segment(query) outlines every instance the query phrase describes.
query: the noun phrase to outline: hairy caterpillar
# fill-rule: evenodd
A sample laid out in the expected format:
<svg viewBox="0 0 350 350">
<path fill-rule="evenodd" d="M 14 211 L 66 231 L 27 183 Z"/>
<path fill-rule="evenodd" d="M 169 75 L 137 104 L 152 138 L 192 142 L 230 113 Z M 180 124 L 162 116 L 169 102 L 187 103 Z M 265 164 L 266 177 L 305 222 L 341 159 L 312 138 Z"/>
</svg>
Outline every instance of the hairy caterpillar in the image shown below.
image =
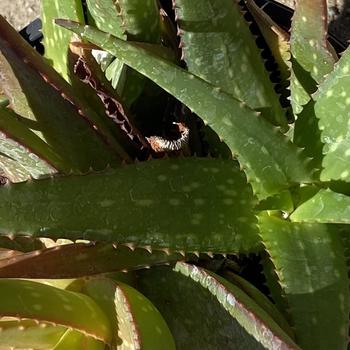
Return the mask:
<svg viewBox="0 0 350 350">
<path fill-rule="evenodd" d="M 189 128 L 184 125 L 183 123 L 179 123 L 173 122 L 173 124 L 178 126 L 178 130 L 180 133 L 180 137 L 175 140 L 169 140 L 165 138 L 159 136 L 155 136 L 145 137 L 155 152 L 167 152 L 183 150 L 184 148 L 188 146 L 189 140 Z"/>
</svg>

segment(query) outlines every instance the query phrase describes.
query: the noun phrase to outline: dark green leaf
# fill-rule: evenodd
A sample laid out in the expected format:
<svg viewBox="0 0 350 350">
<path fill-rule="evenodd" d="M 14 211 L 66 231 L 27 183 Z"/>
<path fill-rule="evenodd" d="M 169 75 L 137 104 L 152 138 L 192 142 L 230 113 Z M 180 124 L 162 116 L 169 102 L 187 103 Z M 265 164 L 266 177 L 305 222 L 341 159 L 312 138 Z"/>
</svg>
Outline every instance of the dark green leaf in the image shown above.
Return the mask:
<svg viewBox="0 0 350 350">
<path fill-rule="evenodd" d="M 261 233 L 265 247 L 275 267 L 278 278 L 286 298 L 289 308 L 289 313 L 295 330 L 296 340 L 303 349 L 345 349 L 348 344 L 348 336 L 350 300 L 346 261 L 340 235 L 335 226 L 320 224 L 304 224 L 292 223 L 271 217 L 262 217 L 260 221 Z"/>
</svg>

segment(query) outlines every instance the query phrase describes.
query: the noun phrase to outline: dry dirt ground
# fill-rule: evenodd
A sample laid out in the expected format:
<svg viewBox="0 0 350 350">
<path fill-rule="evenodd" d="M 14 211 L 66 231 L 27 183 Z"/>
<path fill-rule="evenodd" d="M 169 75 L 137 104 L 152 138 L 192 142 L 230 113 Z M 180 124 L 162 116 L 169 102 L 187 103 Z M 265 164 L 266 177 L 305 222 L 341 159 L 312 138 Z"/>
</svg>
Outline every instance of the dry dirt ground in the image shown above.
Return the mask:
<svg viewBox="0 0 350 350">
<path fill-rule="evenodd" d="M 33 20 L 39 16 L 40 10 L 40 0 L 0 0 L 0 14 L 6 18 L 17 30 L 21 29 Z"/>
</svg>

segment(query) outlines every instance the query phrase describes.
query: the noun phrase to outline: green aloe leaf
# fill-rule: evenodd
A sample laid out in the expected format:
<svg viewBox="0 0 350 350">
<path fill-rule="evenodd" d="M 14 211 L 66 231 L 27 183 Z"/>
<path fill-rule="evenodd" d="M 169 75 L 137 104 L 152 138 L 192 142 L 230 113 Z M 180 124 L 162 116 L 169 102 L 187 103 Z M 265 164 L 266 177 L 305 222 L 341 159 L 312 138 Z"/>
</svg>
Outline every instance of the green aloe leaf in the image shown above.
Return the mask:
<svg viewBox="0 0 350 350">
<path fill-rule="evenodd" d="M 245 3 L 250 13 L 253 17 L 255 22 L 259 29 L 261 34 L 269 48 L 277 67 L 273 70 L 272 75 L 277 79 L 277 83 L 274 88 L 278 95 L 282 105 L 284 106 L 289 104 L 288 102 L 290 94 L 289 87 L 290 85 L 291 69 L 290 34 L 282 29 L 263 9 L 263 7 L 259 7 L 254 0 L 246 0 Z M 285 112 L 285 113 L 290 123 L 294 118 L 291 114 L 290 108 L 288 107 Z M 269 6 L 267 2 L 265 6 Z M 290 132 L 294 129 L 290 128 Z"/>
<path fill-rule="evenodd" d="M 0 154 L 0 176 L 3 176 L 12 182 L 22 182 L 28 180 L 31 176 L 30 172 L 26 169 L 19 163 L 11 158 L 5 155 Z"/>
<path fill-rule="evenodd" d="M 261 263 L 263 268 L 263 272 L 266 280 L 266 285 L 269 290 L 269 296 L 286 320 L 291 324 L 290 319 L 290 314 L 288 313 L 289 307 L 280 281 L 276 272 L 275 267 L 273 263 L 266 252 L 262 256 Z M 294 337 L 295 339 L 294 330 L 293 332 Z"/>
<path fill-rule="evenodd" d="M 161 40 L 162 46 L 164 46 L 172 50 L 175 55 L 177 60 L 180 59 L 181 52 L 180 51 L 180 47 L 179 49 L 178 44 L 177 31 L 175 25 L 172 21 L 172 20 L 166 12 L 159 1 L 158 2 L 160 9 L 160 22 Z"/>
<path fill-rule="evenodd" d="M 287 85 L 290 77 L 290 61 L 291 57 L 289 39 L 290 41 L 290 35 L 281 28 L 268 15 L 252 0 L 246 0 L 246 4 L 249 11 L 252 15 L 262 34 L 265 40 L 268 45 L 275 60 L 278 65 L 278 68 L 283 86 Z"/>
<path fill-rule="evenodd" d="M 168 327 L 160 313 L 148 299 L 139 292 L 128 285 L 121 282 L 115 282 L 109 279 L 96 278 L 87 281 L 84 287 L 83 292 L 91 297 L 101 308 L 108 316 L 113 330 L 112 347 L 116 349 L 124 349 L 129 347 L 132 349 L 157 350 L 167 349 L 171 350 L 175 349 L 174 341 Z"/>
<path fill-rule="evenodd" d="M 121 39 L 158 44 L 160 43 L 160 20 L 159 11 L 156 0 L 118 0 L 117 2 L 112 0 L 105 0 L 97 2 L 92 0 L 87 0 L 88 9 L 96 27 L 101 30 Z M 104 67 L 107 79 L 111 81 L 112 85 L 128 107 L 134 102 L 144 89 L 146 80 L 143 76 L 130 68 L 125 66 L 123 62 L 116 58 L 110 63 L 107 63 L 108 67 Z M 109 56 L 108 60 L 113 59 Z"/>
<path fill-rule="evenodd" d="M 128 40 L 141 41 L 152 43 L 153 42 L 160 42 L 160 21 L 158 5 L 156 0 L 118 0 L 118 4 L 123 27 L 128 38 Z"/>
<path fill-rule="evenodd" d="M 297 2 L 292 22 L 291 35 L 292 68 L 291 87 L 291 100 L 294 112 L 297 114 L 301 112 L 302 108 L 310 99 L 310 95 L 316 91 L 318 84 L 322 83 L 326 75 L 332 71 L 336 59 L 329 49 L 327 39 L 327 4 L 326 0 L 305 0 Z"/>
<path fill-rule="evenodd" d="M 331 72 L 336 61 L 336 57 L 332 54 L 328 48 L 327 35 L 327 0 L 304 0 L 297 2 L 292 23 L 291 36 L 291 49 L 293 57 L 304 70 L 308 72 L 317 83 L 321 83 L 327 74 Z"/>
<path fill-rule="evenodd" d="M 19 168 L 24 168 L 29 175 L 36 178 L 42 175 L 54 174 L 57 169 L 64 169 L 67 173 L 70 169 L 68 164 L 46 143 L 37 135 L 32 131 L 22 122 L 22 118 L 9 108 L 0 108 L 0 152 L 6 156 L 19 163 Z M 4 163 L 4 169 L 6 174 L 6 163 Z M 11 172 L 11 167 L 7 171 L 7 172 Z"/>
<path fill-rule="evenodd" d="M 155 56 L 134 44 L 116 38 L 112 38 L 105 34 L 89 26 L 85 27 L 73 22 L 60 20 L 61 25 L 68 27 L 90 41 L 122 59 L 129 65 L 154 81 L 185 104 L 201 117 L 223 140 L 237 157 L 252 184 L 254 191 L 261 200 L 281 190 L 293 182 L 305 182 L 312 181 L 304 158 L 299 153 L 297 148 L 287 141 L 285 137 L 272 129 L 271 125 L 253 111 L 243 105 L 239 101 L 224 93 L 210 84 L 178 67 Z"/>
<path fill-rule="evenodd" d="M 204 143 L 208 145 L 208 152 L 212 157 L 219 158 L 228 159 L 232 159 L 232 153 L 230 149 L 218 136 L 208 125 L 203 125 L 200 129 L 199 127 L 199 132 Z M 195 124 L 195 120 L 192 119 L 193 120 L 193 124 Z"/>
<path fill-rule="evenodd" d="M 303 107 L 310 101 L 310 95 L 316 91 L 316 83 L 309 77 L 308 73 L 303 70 L 292 58 L 291 61 L 292 61 L 293 69 L 291 70 L 290 87 L 290 95 L 291 104 L 294 115 L 298 115 L 303 111 Z"/>
<path fill-rule="evenodd" d="M 67 332 L 67 328 L 63 326 L 50 324 L 43 322 L 39 323 L 32 320 L 16 320 L 14 321 L 0 321 L 0 348 L 7 349 L 25 349 L 32 348 L 39 350 L 54 349 L 57 344 L 65 334 Z"/>
<path fill-rule="evenodd" d="M 137 248 L 132 245 L 118 245 L 95 243 L 97 244 L 89 244 L 78 243 L 63 245 L 32 252 L 0 261 L 0 277 L 23 278 L 72 278 L 114 271 L 134 270 L 155 265 L 165 264 L 185 258 L 179 253 L 168 251 L 167 249 L 161 250 L 152 249 L 148 247 Z M 0 238 L 0 246 L 2 246 Z"/>
<path fill-rule="evenodd" d="M 54 350 L 79 350 L 83 349 L 94 350 L 106 350 L 106 345 L 101 341 L 88 336 L 72 329 L 68 329 L 65 334 L 61 339 L 59 343 L 55 346 Z"/>
<path fill-rule="evenodd" d="M 294 340 L 294 333 L 292 329 L 284 317 L 279 311 L 275 305 L 271 302 L 267 296 L 250 283 L 240 276 L 229 271 L 226 271 L 221 275 L 230 282 L 239 288 L 244 292 L 262 308 L 281 328 L 290 338 Z"/>
<path fill-rule="evenodd" d="M 72 83 L 75 90 L 79 91 L 84 100 L 92 106 L 99 115 L 104 116 L 103 123 L 106 128 L 128 154 L 131 159 L 135 159 L 140 153 L 140 148 L 150 148 L 144 136 L 136 128 L 131 117 L 131 114 L 122 102 L 120 97 L 115 91 L 104 75 L 95 59 L 92 55 L 90 50 L 84 48 L 90 44 L 87 44 L 75 41 L 72 47 L 76 55 L 77 59 L 74 69 L 76 76 Z"/>
<path fill-rule="evenodd" d="M 292 221 L 297 222 L 322 223 L 331 223 L 350 224 L 350 197 L 339 193 L 334 192 L 328 189 L 321 189 L 318 193 L 298 207 L 290 217 Z"/>
<path fill-rule="evenodd" d="M 107 164 L 119 164 L 122 159 L 129 159 L 122 148 L 114 139 L 109 130 L 104 127 L 101 117 L 84 105 L 76 96 L 74 91 L 53 68 L 46 64 L 43 58 L 21 38 L 19 34 L 0 16 L 0 69 L 3 78 L 0 82 L 0 87 L 8 98 L 14 111 L 23 118 L 22 121 L 45 142 L 63 159 L 69 164 L 71 169 L 77 171 L 86 171 L 91 167 L 98 169 L 105 168 Z"/>
<path fill-rule="evenodd" d="M 350 92 L 349 88 L 350 78 L 350 51 L 348 48 L 344 53 L 332 73 L 328 75 L 327 79 L 321 84 L 317 93 L 314 97 L 315 101 L 315 112 L 321 132 L 321 141 L 324 145 L 323 151 L 324 157 L 322 164 L 323 168 L 321 175 L 321 181 L 340 180 L 350 182 L 349 160 L 350 158 L 350 136 L 348 133 L 350 118 L 349 110 L 350 100 Z"/>
<path fill-rule="evenodd" d="M 0 347 L 4 349 L 26 349 L 31 348 L 37 350 L 45 350 L 49 349 L 60 350 L 79 350 L 83 349 L 96 350 L 101 350 L 105 349 L 105 344 L 98 340 L 88 336 L 78 331 L 61 326 L 48 323 L 29 320 L 25 320 L 17 321 L 0 321 Z"/>
<path fill-rule="evenodd" d="M 265 247 L 273 263 L 288 304 L 290 316 L 295 330 L 296 340 L 303 349 L 343 349 L 347 347 L 348 341 L 348 317 L 350 308 L 347 269 L 340 233 L 335 226 L 322 224 L 304 224 L 292 223 L 271 217 L 262 217 L 260 221 L 261 234 Z"/>
<path fill-rule="evenodd" d="M 260 211 L 267 210 L 276 210 L 285 211 L 283 212 L 291 213 L 294 209 L 293 199 L 291 194 L 290 191 L 286 190 L 287 191 L 282 191 L 279 193 L 262 201 L 257 205 L 255 209 Z"/>
<path fill-rule="evenodd" d="M 76 292 L 81 292 L 82 287 L 84 283 L 84 279 L 41 279 L 38 278 L 34 279 L 26 279 L 32 281 L 32 282 L 41 283 L 45 285 L 61 289 Z"/>
<path fill-rule="evenodd" d="M 53 238 L 83 239 L 125 243 L 132 243 L 138 246 L 147 246 L 192 251 L 238 252 L 255 250 L 258 244 L 255 214 L 253 210 L 255 203 L 251 188 L 244 175 L 232 160 L 225 160 L 201 158 L 184 158 L 148 161 L 101 173 L 93 173 L 89 175 L 51 178 L 0 187 L 0 232 L 4 234 L 10 232 L 16 235 L 28 235 Z"/>
<path fill-rule="evenodd" d="M 26 319 L 63 326 L 70 328 L 83 333 L 88 336 L 108 344 L 111 339 L 111 331 L 109 321 L 105 315 L 92 299 L 84 295 L 60 289 L 31 281 L 20 280 L 0 279 L 0 313 L 1 317 L 13 317 L 19 320 Z"/>
<path fill-rule="evenodd" d="M 217 87 L 243 101 L 253 109 L 265 110 L 263 113 L 272 123 L 286 127 L 287 123 L 282 109 L 262 60 L 261 55 L 238 4 L 229 0 L 176 0 L 174 2 L 178 27 L 181 38 L 183 57 L 187 65 L 188 71 Z"/>
<path fill-rule="evenodd" d="M 55 69 L 58 72 L 69 82 L 70 69 L 69 66 L 69 44 L 72 38 L 72 33 L 64 28 L 55 25 L 54 19 L 59 18 L 64 18 L 74 20 L 84 24 L 84 14 L 81 0 L 41 0 L 42 16 L 41 15 L 42 22 L 43 42 L 45 49 L 45 56 Z"/>
<path fill-rule="evenodd" d="M 87 0 L 88 11 L 95 26 L 101 30 L 124 40 L 126 40 L 125 28 L 123 26 L 123 20 L 120 14 L 119 2 L 117 3 L 113 0 L 103 0 L 98 2 L 91 0 Z M 113 55 L 103 52 L 99 52 L 95 50 L 93 53 L 97 60 L 100 64 L 103 71 L 105 71 L 107 79 L 111 81 L 112 85 L 116 90 L 120 96 L 122 96 L 122 92 L 125 85 L 127 71 L 127 67 L 125 67 L 123 62 L 117 59 L 114 59 Z M 137 80 L 133 82 L 137 85 Z"/>
<path fill-rule="evenodd" d="M 121 9 L 120 8 L 119 1 L 109 0 L 101 0 L 98 2 L 91 0 L 86 1 L 90 17 L 90 21 L 99 29 L 105 32 L 107 32 L 119 38 L 126 39 L 125 29 L 123 25 L 123 19 L 120 13 Z M 55 18 L 60 18 L 59 16 Z"/>
<path fill-rule="evenodd" d="M 0 149 L 2 154 L 2 161 L 0 161 L 0 166 L 3 171 L 5 176 L 17 182 L 25 180 L 31 177 L 38 178 L 42 175 L 47 175 L 54 174 L 57 170 L 41 159 L 29 149 L 16 142 L 0 131 Z"/>
<path fill-rule="evenodd" d="M 139 274 L 139 290 L 151 299 L 159 309 L 170 327 L 176 342 L 177 348 L 182 349 L 221 349 L 225 348 L 246 349 L 266 349 L 283 348 L 298 349 L 298 347 L 280 328 L 265 311 L 258 306 L 253 300 L 238 287 L 211 272 L 195 266 L 183 263 L 177 263 L 174 270 L 167 268 L 154 268 Z"/>
<path fill-rule="evenodd" d="M 293 142 L 298 146 L 304 149 L 304 154 L 310 158 L 310 165 L 314 170 L 318 177 L 322 168 L 323 155 L 323 151 L 324 145 L 321 140 L 321 131 L 319 126 L 319 122 L 316 116 L 315 107 L 315 102 L 311 99 L 303 108 L 296 121 L 294 125 L 294 131 Z"/>
</svg>

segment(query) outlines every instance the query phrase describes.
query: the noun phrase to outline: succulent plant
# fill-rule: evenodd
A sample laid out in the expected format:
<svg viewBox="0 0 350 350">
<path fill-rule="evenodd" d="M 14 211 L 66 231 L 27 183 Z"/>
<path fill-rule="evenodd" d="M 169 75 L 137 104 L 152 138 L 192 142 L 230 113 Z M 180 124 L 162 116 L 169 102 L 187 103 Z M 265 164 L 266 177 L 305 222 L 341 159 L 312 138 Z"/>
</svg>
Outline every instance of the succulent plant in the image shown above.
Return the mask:
<svg viewBox="0 0 350 350">
<path fill-rule="evenodd" d="M 339 57 L 327 39 L 326 0 L 306 0 L 297 2 L 290 33 L 284 31 L 252 0 L 241 1 L 223 0 L 112 0 L 42 0 L 45 57 L 35 51 L 0 17 L 0 290 L 0 349 L 9 349 L 299 349 L 346 349 L 348 345 L 350 298 L 348 270 L 350 207 L 350 139 L 349 135 L 350 75 L 350 48 Z M 243 273 L 244 258 L 251 264 L 254 255 L 257 279 Z"/>
</svg>

